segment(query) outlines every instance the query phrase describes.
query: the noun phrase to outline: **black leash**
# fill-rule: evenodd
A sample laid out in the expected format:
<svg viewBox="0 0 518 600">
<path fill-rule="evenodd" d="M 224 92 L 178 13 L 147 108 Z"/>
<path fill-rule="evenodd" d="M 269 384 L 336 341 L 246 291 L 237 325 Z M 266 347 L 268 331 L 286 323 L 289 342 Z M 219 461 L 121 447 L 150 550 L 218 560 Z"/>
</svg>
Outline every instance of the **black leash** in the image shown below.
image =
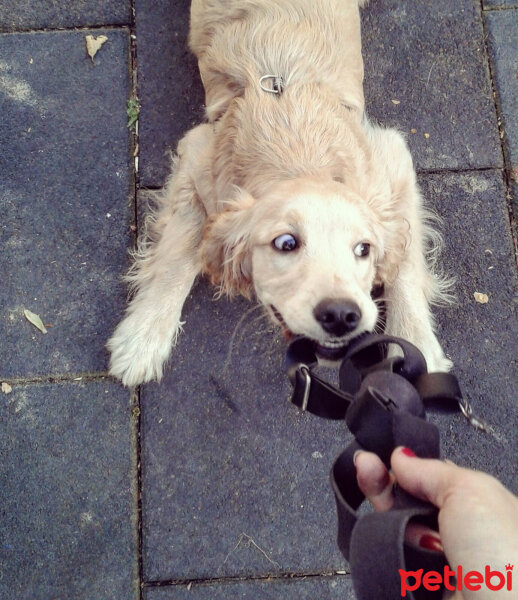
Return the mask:
<svg viewBox="0 0 518 600">
<path fill-rule="evenodd" d="M 386 335 L 367 334 L 351 342 L 341 363 L 338 388 L 330 384 L 313 372 L 317 359 L 311 341 L 301 337 L 294 339 L 289 345 L 286 356 L 286 369 L 294 389 L 291 401 L 300 409 L 324 418 L 344 420 L 355 439 L 336 460 L 331 471 L 331 485 L 335 494 L 338 516 L 338 546 L 350 565 L 357 600 L 398 600 L 402 597 L 399 569 L 414 571 L 419 569 L 442 572 L 447 563 L 444 554 L 415 547 L 404 542 L 404 532 L 410 519 L 437 530 L 437 508 L 415 498 L 396 486 L 394 506 L 388 512 L 359 515 L 357 511 L 365 498 L 358 486 L 353 458 L 355 452 L 360 449 L 375 452 L 389 468 L 392 449 L 404 445 L 423 458 L 440 458 L 439 430 L 426 420 L 425 404 L 449 410 L 461 410 L 466 416 L 466 405 L 474 426 L 478 423 L 462 395 L 456 377 L 448 373 L 428 373 L 424 357 L 416 347 L 404 340 Z M 406 595 L 411 600 L 440 600 L 444 590 L 442 586 L 435 592 L 422 587 Z M 403 353 L 402 357 L 386 358 L 387 344 L 397 344 Z"/>
</svg>

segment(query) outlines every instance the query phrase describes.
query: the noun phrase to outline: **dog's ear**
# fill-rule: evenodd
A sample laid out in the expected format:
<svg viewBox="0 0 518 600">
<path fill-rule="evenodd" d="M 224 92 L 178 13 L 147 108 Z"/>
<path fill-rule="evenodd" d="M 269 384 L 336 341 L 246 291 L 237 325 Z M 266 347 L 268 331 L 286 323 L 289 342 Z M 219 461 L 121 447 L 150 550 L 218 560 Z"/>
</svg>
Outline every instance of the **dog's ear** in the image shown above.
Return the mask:
<svg viewBox="0 0 518 600">
<path fill-rule="evenodd" d="M 225 294 L 232 296 L 240 294 L 247 298 L 251 297 L 253 291 L 250 243 L 251 228 L 255 201 L 248 193 L 239 189 L 236 198 L 228 202 L 223 212 L 213 215 L 206 221 L 201 248 L 202 271 L 207 274 L 214 285 L 218 286 L 220 295 Z"/>
<path fill-rule="evenodd" d="M 380 252 L 376 258 L 376 269 L 375 284 L 392 284 L 398 276 L 400 267 L 404 260 L 410 241 L 410 224 L 405 213 L 401 213 L 401 207 L 406 205 L 398 199 L 398 194 L 393 194 L 391 201 L 386 203 L 383 208 L 379 206 L 376 218 L 375 235 Z"/>
</svg>

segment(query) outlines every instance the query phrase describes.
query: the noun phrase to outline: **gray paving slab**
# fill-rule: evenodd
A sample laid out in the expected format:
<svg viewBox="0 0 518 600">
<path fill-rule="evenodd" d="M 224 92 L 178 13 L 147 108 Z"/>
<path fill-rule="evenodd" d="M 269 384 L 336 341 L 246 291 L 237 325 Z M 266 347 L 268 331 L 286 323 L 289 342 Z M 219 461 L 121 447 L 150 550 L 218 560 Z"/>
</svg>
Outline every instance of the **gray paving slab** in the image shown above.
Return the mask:
<svg viewBox="0 0 518 600">
<path fill-rule="evenodd" d="M 356 600 L 353 589 L 352 582 L 349 576 L 340 577 L 314 577 L 290 579 L 275 579 L 267 581 L 229 582 L 205 585 L 205 584 L 188 586 L 180 585 L 162 587 L 144 588 L 144 600 L 264 600 Z"/>
<path fill-rule="evenodd" d="M 2 341 L 0 376 L 5 378 L 74 372 L 104 371 L 108 358 L 103 345 L 119 317 L 125 302 L 126 291 L 119 278 L 127 265 L 127 249 L 130 244 L 130 194 L 132 190 L 128 131 L 126 125 L 126 101 L 129 96 L 128 49 L 129 32 L 125 30 L 85 30 L 81 32 L 55 32 L 0 35 L 0 110 L 3 122 L 0 192 L 0 243 L 2 283 L 0 287 L 0 337 Z M 95 65 L 86 54 L 84 36 L 89 33 L 107 35 L 108 40 L 95 57 Z M 44 336 L 24 319 L 24 308 L 38 314 L 49 327 Z"/>
<path fill-rule="evenodd" d="M 518 0 L 483 0 L 484 8 L 488 9 L 499 8 L 518 8 Z"/>
<path fill-rule="evenodd" d="M 302 415 L 285 402 L 290 388 L 282 372 L 283 342 L 268 327 L 244 301 L 213 301 L 206 285 L 201 283 L 194 291 L 185 310 L 186 326 L 163 383 L 144 386 L 142 393 L 144 580 L 149 581 L 188 578 L 268 575 L 283 572 L 328 572 L 345 566 L 335 546 L 335 510 L 328 484 L 328 472 L 333 459 L 350 438 L 343 426 Z M 459 415 L 441 415 L 432 417 L 440 426 L 445 454 L 457 462 L 491 472 L 517 491 L 518 483 L 513 465 L 516 453 L 515 414 L 516 364 L 516 286 L 501 171 L 423 176 L 423 189 L 445 218 L 445 268 L 457 277 L 458 304 L 438 311 L 440 337 L 453 360 L 462 385 L 477 413 L 491 425 L 491 434 L 478 433 Z M 476 304 L 473 292 L 488 293 L 489 304 Z"/>
<path fill-rule="evenodd" d="M 54 29 L 72 27 L 84 27 L 114 25 L 129 25 L 131 21 L 131 0 L 74 0 L 74 2 L 63 2 L 59 0 L 46 0 L 42 2 L 34 2 L 30 0 L 3 0 L 0 6 L 0 31 L 14 31 L 49 28 Z"/>
<path fill-rule="evenodd" d="M 512 224 L 513 229 L 514 239 L 518 241 L 518 171 L 517 173 L 513 173 L 513 177 L 510 182 L 510 201 L 514 207 L 514 211 L 513 226 Z"/>
<path fill-rule="evenodd" d="M 169 170 L 170 162 L 166 153 L 175 150 L 178 142 L 185 132 L 204 118 L 204 94 L 195 58 L 187 48 L 189 21 L 190 0 L 135 0 L 138 47 L 138 83 L 141 108 L 139 120 L 140 182 L 143 187 L 162 187 Z"/>
<path fill-rule="evenodd" d="M 288 572 L 329 572 L 343 567 L 343 560 L 335 545 L 334 501 L 328 483 L 328 473 L 333 459 L 350 438 L 343 424 L 319 421 L 300 414 L 287 402 L 289 385 L 281 369 L 284 346 L 281 340 L 269 330 L 259 311 L 250 312 L 242 319 L 251 306 L 243 301 L 212 301 L 212 291 L 202 282 L 187 303 L 185 333 L 174 352 L 171 367 L 161 384 L 145 385 L 142 391 L 142 434 L 144 558 L 144 580 L 261 575 Z"/>
<path fill-rule="evenodd" d="M 489 34 L 489 45 L 493 66 L 495 82 L 499 104 L 502 115 L 502 126 L 505 132 L 504 139 L 511 169 L 514 169 L 515 177 L 518 182 L 518 33 L 518 10 L 507 10 L 503 11 L 493 11 L 486 14 Z"/>
<path fill-rule="evenodd" d="M 119 386 L 108 381 L 14 386 L 10 395 L 0 393 L 0 597 L 21 600 L 88 600 L 137 599 L 137 546 L 135 520 L 135 487 L 129 394 Z"/>
<path fill-rule="evenodd" d="M 385 124 L 397 127 L 408 134 L 408 140 L 417 167 L 421 169 L 459 169 L 502 166 L 502 159 L 496 117 L 485 51 L 484 35 L 480 14 L 480 3 L 472 0 L 448 0 L 401 2 L 397 0 L 375 0 L 363 12 L 363 42 L 365 62 L 365 92 L 369 114 Z"/>
<path fill-rule="evenodd" d="M 518 476 L 515 468 L 518 445 L 516 430 L 518 371 L 516 361 L 516 346 L 518 339 L 518 285 L 505 199 L 506 191 L 500 172 L 476 172 L 467 174 L 452 174 L 430 175 L 421 179 L 425 195 L 431 199 L 444 219 L 443 230 L 445 245 L 443 263 L 446 270 L 457 278 L 456 290 L 457 305 L 437 310 L 440 338 L 455 364 L 455 371 L 467 396 L 472 402 L 474 411 L 489 424 L 490 434 L 482 434 L 465 425 L 464 417 L 435 416 L 442 433 L 442 445 L 445 455 L 464 465 L 484 470 L 499 478 L 516 493 L 518 489 Z M 474 298 L 474 292 L 488 294 L 488 304 L 478 304 Z"/>
</svg>

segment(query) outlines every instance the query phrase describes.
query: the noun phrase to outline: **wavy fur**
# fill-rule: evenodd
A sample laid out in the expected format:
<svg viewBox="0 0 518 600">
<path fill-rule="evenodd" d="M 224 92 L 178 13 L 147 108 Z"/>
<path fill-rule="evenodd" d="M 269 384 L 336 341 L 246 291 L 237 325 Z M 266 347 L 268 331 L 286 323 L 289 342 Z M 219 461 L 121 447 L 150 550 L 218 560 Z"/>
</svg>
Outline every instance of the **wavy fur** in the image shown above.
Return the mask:
<svg viewBox="0 0 518 600">
<path fill-rule="evenodd" d="M 127 276 L 132 295 L 126 314 L 107 344 L 111 353 L 110 372 L 130 386 L 160 377 L 182 325 L 181 309 L 198 272 L 206 273 L 221 294 L 255 296 L 276 319 L 280 314 L 283 327 L 324 344 L 335 341 L 315 317 L 316 306 L 325 299 L 354 302 L 361 316 L 356 332 L 376 327 L 377 305 L 369 296 L 373 285 L 384 283 L 387 306 L 387 333 L 407 338 L 423 350 L 430 370 L 446 370 L 451 366 L 435 336 L 430 304 L 448 301 L 450 283 L 436 266 L 440 240 L 433 214 L 424 205 L 406 142 L 399 132 L 370 124 L 364 113 L 359 7 L 366 5 L 365 0 L 193 0 L 189 44 L 196 55 L 206 93 L 207 122 L 193 129 L 181 140 L 165 190 L 152 195 L 153 204 Z M 283 78 L 283 94 L 263 92 L 258 80 L 269 73 Z M 279 252 L 272 241 L 289 233 L 297 240 L 296 252 Z M 370 244 L 371 254 L 359 259 L 355 251 L 359 244 Z"/>
</svg>

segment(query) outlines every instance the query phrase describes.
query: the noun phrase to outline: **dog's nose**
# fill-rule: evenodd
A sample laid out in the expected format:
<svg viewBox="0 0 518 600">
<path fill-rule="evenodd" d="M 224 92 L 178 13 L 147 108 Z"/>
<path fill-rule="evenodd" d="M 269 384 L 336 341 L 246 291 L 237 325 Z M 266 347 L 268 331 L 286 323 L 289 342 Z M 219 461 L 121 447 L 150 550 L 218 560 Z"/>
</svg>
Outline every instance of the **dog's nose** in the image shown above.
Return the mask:
<svg viewBox="0 0 518 600">
<path fill-rule="evenodd" d="M 335 336 L 339 337 L 354 330 L 358 325 L 361 318 L 361 311 L 359 307 L 355 302 L 345 299 L 323 299 L 315 308 L 313 312 L 316 319 L 325 331 Z"/>
</svg>

